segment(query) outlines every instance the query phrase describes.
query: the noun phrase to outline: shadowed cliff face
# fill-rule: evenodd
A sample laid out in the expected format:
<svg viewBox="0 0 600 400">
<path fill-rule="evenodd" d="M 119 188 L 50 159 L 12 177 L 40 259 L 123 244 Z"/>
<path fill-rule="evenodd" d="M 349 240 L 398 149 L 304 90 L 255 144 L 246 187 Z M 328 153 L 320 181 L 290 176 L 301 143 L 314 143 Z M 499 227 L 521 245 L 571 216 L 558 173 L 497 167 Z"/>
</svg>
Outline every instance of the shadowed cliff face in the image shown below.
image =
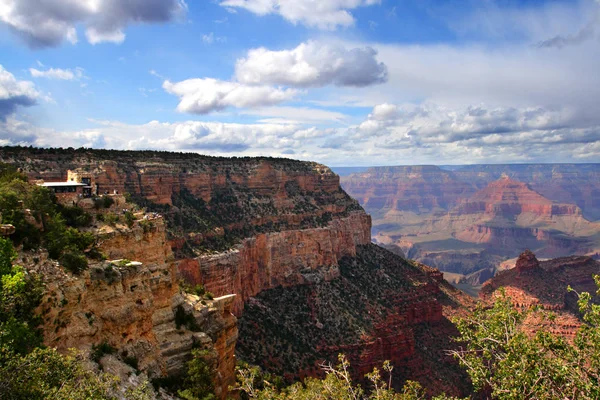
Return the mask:
<svg viewBox="0 0 600 400">
<path fill-rule="evenodd" d="M 319 365 L 323 360 L 335 361 L 338 353 L 345 353 L 353 366 L 356 378 L 360 380 L 375 367 L 380 367 L 384 360 L 391 360 L 395 367 L 394 378 L 399 386 L 406 379 L 418 380 L 434 394 L 444 390 L 457 394 L 463 393 L 467 386 L 467 380 L 453 360 L 445 355 L 444 350 L 454 347 L 450 337 L 458 333 L 447 318 L 466 312 L 466 307 L 472 305 L 472 300 L 443 281 L 439 271 L 408 262 L 376 245 L 360 246 L 356 257 L 343 257 L 340 261 L 340 276 L 335 279 L 287 288 L 279 288 L 268 290 L 249 300 L 240 320 L 240 336 L 238 352 L 242 359 L 263 366 L 269 370 L 293 378 L 301 371 L 300 376 L 320 374 Z"/>
</svg>

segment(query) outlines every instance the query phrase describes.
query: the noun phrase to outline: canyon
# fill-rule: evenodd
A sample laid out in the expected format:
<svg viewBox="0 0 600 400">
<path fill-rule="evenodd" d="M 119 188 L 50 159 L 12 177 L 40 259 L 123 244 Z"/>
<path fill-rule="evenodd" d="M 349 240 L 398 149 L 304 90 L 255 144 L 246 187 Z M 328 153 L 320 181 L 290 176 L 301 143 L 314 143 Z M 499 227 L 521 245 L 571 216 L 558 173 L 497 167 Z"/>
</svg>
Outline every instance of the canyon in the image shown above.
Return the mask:
<svg viewBox="0 0 600 400">
<path fill-rule="evenodd" d="M 503 261 L 515 257 L 528 247 L 543 258 L 585 254 L 596 258 L 600 252 L 600 164 L 524 164 L 520 165 L 480 165 L 441 167 L 433 166 L 375 167 L 343 176 L 341 182 L 345 190 L 359 201 L 373 217 L 372 239 L 377 243 L 397 245 L 411 258 L 443 270 L 448 278 L 463 288 L 479 289 L 482 276 L 488 278 L 498 270 Z M 475 275 L 479 271 L 493 271 Z"/>
<path fill-rule="evenodd" d="M 514 268 L 502 271 L 485 283 L 479 293 L 480 298 L 485 302 L 490 303 L 504 292 L 515 307 L 521 310 L 530 310 L 534 307 L 554 313 L 555 317 L 549 320 L 540 319 L 535 313 L 528 315 L 525 321 L 526 329 L 533 333 L 541 329 L 564 337 L 573 340 L 582 323 L 581 316 L 577 303 L 577 293 L 587 292 L 592 294 L 592 301 L 597 304 L 599 300 L 594 276 L 600 274 L 600 262 L 586 256 L 577 256 L 563 257 L 543 261 L 539 261 L 534 253 L 527 250 L 520 255 L 516 261 Z"/>
<path fill-rule="evenodd" d="M 402 251 L 393 245 L 394 253 L 371 244 L 371 217 L 341 188 L 339 177 L 322 164 L 274 158 L 223 158 L 181 153 L 116 151 L 79 149 L 38 149 L 13 147 L 0 150 L 0 161 L 19 167 L 32 181 L 61 182 L 68 176 L 88 177 L 95 192 L 125 199 L 117 207 L 138 207 L 145 211 L 155 230 L 114 232 L 98 232 L 107 259 L 128 259 L 142 263 L 127 266 L 99 264 L 68 285 L 69 276 L 47 284 L 50 308 L 46 329 L 51 332 L 45 340 L 60 347 L 84 347 L 105 339 L 120 351 L 136 355 L 146 349 L 138 364 L 150 376 L 176 374 L 194 346 L 206 346 L 214 356 L 215 385 L 224 397 L 226 384 L 234 379 L 233 348 L 237 337 L 236 356 L 292 380 L 321 374 L 320 363 L 335 360 L 339 351 L 348 354 L 356 377 L 390 359 L 398 372 L 397 386 L 409 379 L 420 381 L 431 393 L 465 394 L 469 384 L 464 372 L 445 353 L 457 332 L 450 319 L 469 311 L 474 300 L 447 284 L 438 270 L 401 258 Z M 191 316 L 198 333 L 177 324 L 177 313 Z M 210 296 L 204 300 L 180 290 L 185 287 L 202 287 Z"/>
</svg>

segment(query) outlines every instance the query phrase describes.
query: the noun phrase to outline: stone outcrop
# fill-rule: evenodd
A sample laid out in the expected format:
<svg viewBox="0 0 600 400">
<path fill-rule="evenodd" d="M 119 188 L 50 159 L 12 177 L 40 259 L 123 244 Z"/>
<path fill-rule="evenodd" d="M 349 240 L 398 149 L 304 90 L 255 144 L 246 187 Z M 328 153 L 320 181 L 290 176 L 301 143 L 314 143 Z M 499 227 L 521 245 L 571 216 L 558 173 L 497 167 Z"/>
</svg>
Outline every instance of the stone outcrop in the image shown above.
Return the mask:
<svg viewBox="0 0 600 400">
<path fill-rule="evenodd" d="M 515 307 L 522 309 L 527 309 L 533 306 L 552 311 L 557 315 L 556 319 L 549 324 L 545 322 L 542 328 L 554 333 L 562 335 L 570 339 L 574 338 L 576 332 L 581 325 L 580 315 L 577 304 L 577 296 L 567 289 L 570 285 L 576 293 L 587 292 L 594 295 L 594 302 L 598 301 L 594 276 L 600 273 L 600 262 L 596 261 L 589 257 L 579 256 L 563 257 L 539 262 L 533 253 L 528 251 L 523 253 L 518 259 L 514 268 L 502 271 L 484 284 L 479 294 L 483 301 L 490 302 L 497 296 L 499 288 L 503 288 Z M 532 317 L 525 322 L 532 333 L 542 327 L 541 322 Z"/>
<path fill-rule="evenodd" d="M 534 254 L 530 250 L 526 250 L 519 256 L 516 262 L 515 267 L 519 274 L 534 271 L 540 268 L 539 262 Z"/>
<path fill-rule="evenodd" d="M 239 315 L 245 301 L 263 291 L 279 286 L 291 286 L 331 280 L 339 277 L 338 260 L 345 256 L 355 256 L 358 246 L 370 243 L 370 218 L 363 213 L 354 213 L 345 218 L 333 220 L 327 227 L 260 234 L 252 238 L 246 239 L 234 249 L 220 254 L 200 256 L 193 260 L 182 260 L 179 264 L 179 271 L 191 284 L 202 284 L 211 292 L 218 295 L 229 293 L 237 293 L 234 311 Z"/>
<path fill-rule="evenodd" d="M 455 178 L 451 172 L 443 170 L 435 166 L 403 166 L 401 167 L 379 167 L 371 168 L 365 172 L 353 174 L 342 179 L 343 188 L 355 198 L 369 211 L 394 210 L 412 211 L 417 213 L 450 209 L 459 203 L 463 199 L 475 191 L 470 185 Z"/>
<path fill-rule="evenodd" d="M 45 344 L 66 352 L 69 348 L 88 349 L 93 345 L 106 343 L 115 348 L 122 357 L 136 360 L 138 368 L 152 378 L 184 374 L 193 346 L 214 352 L 216 370 L 213 378 L 219 399 L 225 398 L 228 386 L 235 382 L 235 345 L 237 338 L 236 318 L 231 313 L 235 295 L 206 300 L 194 296 L 182 294 L 178 284 L 175 265 L 166 237 L 163 219 L 156 218 L 150 231 L 145 232 L 140 228 L 117 230 L 99 237 L 100 248 L 105 254 L 137 261 L 107 261 L 93 264 L 79 276 L 68 274 L 55 262 L 46 258 L 45 254 L 25 255 L 21 262 L 44 278 L 46 289 L 39 311 L 43 318 L 44 338 Z M 194 326 L 187 326 L 178 320 L 177 313 L 192 316 Z"/>
<path fill-rule="evenodd" d="M 239 315 L 246 300 L 262 291 L 281 285 L 288 286 L 339 277 L 338 262 L 341 257 L 356 254 L 356 247 L 370 242 L 371 219 L 361 207 L 341 189 L 338 177 L 327 167 L 316 163 L 266 158 L 246 158 L 234 159 L 175 153 L 145 152 L 72 151 L 28 149 L 12 149 L 0 153 L 0 159 L 16 164 L 33 179 L 64 180 L 70 170 L 81 176 L 90 176 L 99 193 L 110 192 L 129 193 L 143 205 L 164 215 L 167 221 L 168 243 L 175 252 L 178 268 L 182 276 L 192 284 L 201 284 L 216 296 L 237 293 L 233 310 Z M 108 238 L 103 239 L 114 249 L 109 257 L 124 258 L 117 249 L 127 247 L 120 237 Z M 138 247 L 133 255 L 153 254 L 158 250 Z"/>
<path fill-rule="evenodd" d="M 439 270 L 408 261 L 370 243 L 371 217 L 339 187 L 339 178 L 321 164 L 266 158 L 225 159 L 195 155 L 152 152 L 121 152 L 11 149 L 0 153 L 0 159 L 17 164 L 33 178 L 60 179 L 71 169 L 81 176 L 89 175 L 101 191 L 128 193 L 138 205 L 166 219 L 166 226 L 156 223 L 139 231 L 135 225 L 127 237 L 107 231 L 101 237 L 102 250 L 112 258 L 146 258 L 130 278 L 128 266 L 119 266 L 114 274 L 100 265 L 84 278 L 86 290 L 105 306 L 90 310 L 106 328 L 81 338 L 81 343 L 104 339 L 98 332 L 109 330 L 108 340 L 135 355 L 138 347 L 147 349 L 140 365 L 150 371 L 178 371 L 193 346 L 207 347 L 215 357 L 217 382 L 222 394 L 233 363 L 233 347 L 238 334 L 230 312 L 237 314 L 241 322 L 237 353 L 242 359 L 292 379 L 320 374 L 320 362 L 336 360 L 338 352 L 346 352 L 359 378 L 388 359 L 401 371 L 397 384 L 407 379 L 419 380 L 434 394 L 443 390 L 465 395 L 466 379 L 464 372 L 443 352 L 454 345 L 450 337 L 458 333 L 448 318 L 467 312 L 473 301 L 447 284 Z M 214 294 L 214 301 L 177 293 L 177 276 Z M 84 320 L 64 326 L 91 329 L 84 310 Z M 49 340 L 68 341 L 60 326 Z M 78 291 L 74 289 L 65 306 L 78 304 Z M 114 292 L 123 296 L 117 307 Z M 82 305 L 91 308 L 82 295 Z M 158 233 L 166 229 L 167 239 Z M 75 315 L 71 309 L 63 317 Z"/>
<path fill-rule="evenodd" d="M 504 217 L 512 217 L 527 213 L 531 213 L 539 217 L 550 217 L 560 215 L 568 215 L 579 216 L 582 214 L 580 208 L 573 204 L 561 204 L 555 203 L 551 200 L 544 197 L 531 189 L 527 183 L 518 181 L 511 179 L 507 176 L 503 176 L 502 178 L 491 183 L 465 200 L 455 208 L 451 212 L 461 215 L 468 214 L 483 213 L 495 215 L 500 215 Z"/>
</svg>

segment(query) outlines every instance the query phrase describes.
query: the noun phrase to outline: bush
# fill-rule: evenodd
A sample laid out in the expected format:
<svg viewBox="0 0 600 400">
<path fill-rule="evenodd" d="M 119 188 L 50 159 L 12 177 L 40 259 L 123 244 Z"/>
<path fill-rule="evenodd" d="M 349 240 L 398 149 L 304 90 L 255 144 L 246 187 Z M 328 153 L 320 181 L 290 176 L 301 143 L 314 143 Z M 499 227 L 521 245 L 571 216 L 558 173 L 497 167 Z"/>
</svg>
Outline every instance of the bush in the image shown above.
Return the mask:
<svg viewBox="0 0 600 400">
<path fill-rule="evenodd" d="M 120 219 L 119 216 L 113 213 L 109 213 L 104 216 L 104 222 L 112 226 L 115 226 L 117 222 L 119 222 Z"/>
<path fill-rule="evenodd" d="M 350 365 L 344 355 L 340 354 L 338 366 L 334 367 L 329 364 L 322 364 L 321 366 L 325 373 L 325 379 L 308 378 L 302 383 L 297 383 L 282 389 L 281 380 L 274 379 L 268 374 L 264 374 L 258 367 L 250 368 L 246 367 L 238 368 L 238 383 L 237 388 L 245 399 L 272 400 L 338 399 L 349 400 L 423 400 L 427 398 L 425 391 L 418 382 L 407 381 L 401 392 L 396 393 L 392 387 L 391 377 L 393 366 L 387 361 L 382 365 L 388 379 L 381 377 L 380 369 L 376 368 L 365 377 L 373 384 L 370 394 L 352 382 L 350 371 Z M 452 400 L 452 398 L 443 395 L 435 398 L 435 400 Z"/>
<path fill-rule="evenodd" d="M 136 219 L 133 213 L 129 211 L 126 211 L 124 215 L 125 221 L 128 227 L 131 228 L 132 228 Z"/>
<path fill-rule="evenodd" d="M 116 379 L 108 374 L 96 374 L 87 370 L 74 356 L 64 356 L 53 349 L 46 349 L 38 348 L 29 354 L 22 356 L 13 355 L 4 362 L 0 362 L 0 399 L 50 399 L 57 400 L 80 399 L 92 399 L 96 400 L 115 399 L 110 393 L 115 389 Z"/>
<path fill-rule="evenodd" d="M 61 265 L 74 274 L 79 274 L 88 268 L 88 263 L 87 258 L 83 255 L 79 253 L 70 252 L 66 252 L 60 257 L 60 261 Z"/>
<path fill-rule="evenodd" d="M 64 219 L 65 223 L 71 227 L 85 227 L 91 225 L 93 219 L 91 214 L 85 212 L 82 208 L 75 206 L 72 207 L 59 205 L 58 210 Z"/>
<path fill-rule="evenodd" d="M 145 220 L 141 220 L 139 223 L 142 228 L 144 233 L 148 233 L 151 232 L 154 227 L 154 224 L 151 222 L 153 221 Z"/>
<path fill-rule="evenodd" d="M 107 342 L 105 341 L 97 345 L 92 345 L 91 358 L 93 360 L 98 363 L 102 358 L 105 355 L 110 354 L 114 354 L 116 350 L 113 346 L 112 346 Z"/>
<path fill-rule="evenodd" d="M 212 379 L 214 368 L 211 361 L 211 353 L 206 350 L 195 349 L 192 352 L 193 359 L 187 363 L 187 375 L 183 383 L 184 390 L 178 390 L 178 396 L 186 400 L 208 400 L 215 399 L 214 390 Z"/>
<path fill-rule="evenodd" d="M 474 389 L 487 398 L 500 399 L 563 399 L 567 398 L 594 399 L 600 398 L 600 386 L 597 381 L 600 374 L 600 305 L 591 304 L 591 295 L 585 292 L 580 294 L 578 303 L 585 322 L 580 329 L 572 343 L 559 336 L 552 334 L 549 329 L 540 329 L 532 336 L 529 327 L 523 324 L 525 318 L 534 313 L 533 317 L 552 323 L 554 316 L 544 311 L 533 309 L 522 312 L 514 308 L 510 299 L 502 289 L 499 296 L 492 307 L 484 307 L 480 305 L 470 317 L 456 321 L 457 327 L 461 335 L 459 340 L 463 345 L 460 350 L 451 352 L 467 371 L 474 385 Z M 595 276 L 596 283 L 600 289 L 600 276 Z"/>
<path fill-rule="evenodd" d="M 42 343 L 40 332 L 36 329 L 40 322 L 39 317 L 35 314 L 35 310 L 40 303 L 42 292 L 42 284 L 39 279 L 26 273 L 22 267 L 11 265 L 16 255 L 11 241 L 0 237 L 0 365 L 2 361 L 2 354 L 10 349 L 11 353 L 25 354 Z"/>
<path fill-rule="evenodd" d="M 115 203 L 113 198 L 109 196 L 105 195 L 102 198 L 104 208 L 109 208 Z"/>
</svg>

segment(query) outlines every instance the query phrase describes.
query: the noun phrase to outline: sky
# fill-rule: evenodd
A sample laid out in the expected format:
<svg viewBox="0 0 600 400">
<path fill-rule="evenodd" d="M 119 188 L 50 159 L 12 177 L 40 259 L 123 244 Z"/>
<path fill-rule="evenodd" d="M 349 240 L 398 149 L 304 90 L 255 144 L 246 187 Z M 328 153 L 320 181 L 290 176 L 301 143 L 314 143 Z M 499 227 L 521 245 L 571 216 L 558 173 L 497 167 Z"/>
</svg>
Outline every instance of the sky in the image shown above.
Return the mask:
<svg viewBox="0 0 600 400">
<path fill-rule="evenodd" d="M 171 150 L 223 156 L 274 156 L 316 161 L 332 166 L 562 162 L 600 162 L 600 0 L 42 0 L 0 0 L 0 145 Z"/>
</svg>

